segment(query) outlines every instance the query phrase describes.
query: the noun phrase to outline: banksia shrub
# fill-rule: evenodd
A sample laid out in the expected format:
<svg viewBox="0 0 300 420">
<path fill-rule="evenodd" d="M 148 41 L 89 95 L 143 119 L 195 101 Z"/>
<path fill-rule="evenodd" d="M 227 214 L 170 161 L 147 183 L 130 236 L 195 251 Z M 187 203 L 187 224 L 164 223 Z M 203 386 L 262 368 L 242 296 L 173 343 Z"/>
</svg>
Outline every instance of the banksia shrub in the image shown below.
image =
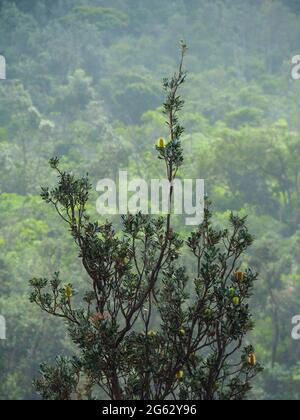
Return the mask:
<svg viewBox="0 0 300 420">
<path fill-rule="evenodd" d="M 72 284 L 64 285 L 58 272 L 50 279 L 33 279 L 31 300 L 44 311 L 65 321 L 71 338 L 78 351 L 71 359 L 59 357 L 55 366 L 42 365 L 40 378 L 36 383 L 37 389 L 44 399 L 107 398 L 114 400 L 155 400 L 178 399 L 192 400 L 243 399 L 251 387 L 251 381 L 261 370 L 253 346 L 243 347 L 243 339 L 254 326 L 248 304 L 257 275 L 249 269 L 242 273 L 239 270 L 241 258 L 253 241 L 246 225 L 246 219 L 231 215 L 229 229 L 219 230 L 213 227 L 210 205 L 206 200 L 203 223 L 192 232 L 186 243 L 173 229 L 171 212 L 165 217 L 154 218 L 143 214 L 122 216 L 122 236 L 115 231 L 111 223 L 92 222 L 86 210 L 91 186 L 87 177 L 79 178 L 60 169 L 59 160 L 55 158 L 50 162 L 58 177 L 58 184 L 54 189 L 44 188 L 41 195 L 44 201 L 53 206 L 68 228 L 78 248 L 82 263 L 91 281 L 91 288 L 83 294 L 80 305 Z M 183 65 L 186 46 L 183 42 L 179 71 L 170 79 L 164 80 L 163 86 L 166 93 L 164 112 L 170 133 L 169 140 L 160 139 L 157 145 L 158 158 L 164 161 L 170 183 L 169 200 L 171 205 L 173 196 L 172 184 L 183 163 L 183 149 L 181 140 L 184 129 L 180 124 L 178 114 L 185 104 L 178 93 L 186 78 Z M 185 247 L 195 260 L 195 272 L 193 277 L 188 276 L 180 258 Z"/>
</svg>

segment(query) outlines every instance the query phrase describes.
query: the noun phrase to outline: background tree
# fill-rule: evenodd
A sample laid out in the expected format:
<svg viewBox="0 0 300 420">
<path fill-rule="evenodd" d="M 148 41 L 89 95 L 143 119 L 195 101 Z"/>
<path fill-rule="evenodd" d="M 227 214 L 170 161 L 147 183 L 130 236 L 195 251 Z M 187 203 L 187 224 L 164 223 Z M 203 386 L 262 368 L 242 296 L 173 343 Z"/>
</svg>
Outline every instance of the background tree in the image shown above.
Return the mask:
<svg viewBox="0 0 300 420">
<path fill-rule="evenodd" d="M 245 219 L 230 215 L 231 228 L 227 230 L 214 230 L 208 205 L 205 210 L 204 221 L 188 239 L 187 244 L 196 261 L 197 269 L 192 283 L 178 259 L 184 243 L 172 226 L 173 183 L 183 162 L 183 149 L 180 139 L 184 131 L 177 116 L 184 104 L 178 92 L 186 77 L 182 66 L 187 47 L 182 42 L 182 55 L 178 72 L 169 80 L 164 80 L 166 99 L 163 107 L 169 129 L 169 140 L 160 139 L 157 148 L 159 159 L 165 162 L 170 187 L 169 196 L 169 213 L 166 218 L 154 218 L 140 214 L 123 216 L 123 238 L 118 236 L 109 221 L 102 225 L 91 222 L 86 209 L 89 197 L 90 184 L 87 178 L 76 179 L 74 175 L 61 171 L 58 159 L 51 159 L 51 166 L 58 172 L 59 182 L 54 190 L 43 189 L 42 198 L 53 206 L 69 227 L 72 236 L 80 251 L 80 257 L 91 281 L 91 289 L 83 297 L 84 305 L 78 309 L 72 284 L 63 285 L 58 272 L 49 280 L 35 277 L 30 283 L 34 289 L 30 299 L 48 313 L 65 320 L 72 340 L 79 349 L 79 354 L 70 360 L 59 358 L 54 367 L 42 365 L 42 378 L 36 382 L 37 389 L 45 399 L 63 399 L 99 397 L 101 391 L 112 400 L 131 399 L 149 400 L 184 399 L 212 400 L 219 399 L 233 400 L 245 398 L 251 386 L 251 379 L 261 370 L 252 346 L 241 349 L 245 336 L 254 327 L 247 302 L 252 292 L 253 284 L 258 276 L 250 270 L 239 271 L 240 257 L 253 241 L 246 227 Z"/>
</svg>

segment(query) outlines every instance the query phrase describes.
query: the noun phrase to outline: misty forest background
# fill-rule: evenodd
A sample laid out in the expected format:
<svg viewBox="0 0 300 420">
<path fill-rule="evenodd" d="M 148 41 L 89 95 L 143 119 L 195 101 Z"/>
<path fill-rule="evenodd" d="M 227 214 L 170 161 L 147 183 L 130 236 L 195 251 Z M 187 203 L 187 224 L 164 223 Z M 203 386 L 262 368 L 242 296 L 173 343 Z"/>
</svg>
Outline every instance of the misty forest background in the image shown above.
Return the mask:
<svg viewBox="0 0 300 420">
<path fill-rule="evenodd" d="M 80 290 L 85 288 L 85 276 L 76 255 L 75 247 L 54 213 L 39 199 L 40 187 L 54 181 L 47 162 L 51 156 L 61 156 L 63 165 L 79 174 L 89 173 L 94 186 L 102 177 L 116 178 L 119 169 L 128 169 L 130 177 L 141 176 L 147 179 L 165 176 L 156 158 L 155 143 L 157 138 L 167 134 L 160 108 L 163 98 L 160 80 L 174 71 L 178 54 L 178 42 L 182 37 L 188 41 L 189 51 L 186 62 L 189 74 L 183 93 L 186 103 L 183 119 L 186 130 L 184 141 L 186 157 L 182 177 L 206 179 L 206 189 L 214 203 L 217 223 L 223 224 L 230 210 L 248 214 L 250 229 L 256 236 L 256 241 L 245 261 L 261 274 L 252 303 L 257 325 L 250 340 L 256 345 L 257 356 L 267 369 L 256 381 L 252 397 L 258 399 L 300 399 L 300 343 L 291 339 L 291 318 L 300 312 L 300 81 L 291 80 L 291 58 L 300 52 L 300 4 L 298 0 L 31 0 L 6 1 L 0 0 L 0 51 L 7 59 L 7 80 L 0 83 L 0 312 L 7 320 L 7 341 L 0 341 L 0 399 L 38 399 L 32 385 L 42 361 L 53 361 L 58 354 L 68 355 L 72 350 L 62 323 L 44 315 L 30 303 L 28 281 L 33 276 L 49 276 L 59 268 L 65 283 L 71 282 Z M 95 201 L 91 201 L 91 211 L 95 213 Z M 186 234 L 179 220 L 177 228 Z"/>
</svg>

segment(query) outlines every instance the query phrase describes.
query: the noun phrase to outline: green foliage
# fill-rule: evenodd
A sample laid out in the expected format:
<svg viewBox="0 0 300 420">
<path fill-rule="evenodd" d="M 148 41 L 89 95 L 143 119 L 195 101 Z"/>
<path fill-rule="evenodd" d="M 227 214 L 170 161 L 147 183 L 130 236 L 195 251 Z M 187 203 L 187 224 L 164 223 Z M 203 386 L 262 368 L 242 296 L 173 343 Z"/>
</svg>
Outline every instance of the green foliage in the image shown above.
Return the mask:
<svg viewBox="0 0 300 420">
<path fill-rule="evenodd" d="M 230 113 L 226 115 L 226 122 L 229 127 L 234 128 L 239 128 L 242 126 L 257 126 L 261 123 L 263 115 L 263 113 L 260 109 L 250 108 L 243 108 L 236 111 Z"/>
<path fill-rule="evenodd" d="M 59 357 L 56 361 L 56 369 L 54 370 L 44 365 L 41 366 L 41 371 L 43 376 L 43 380 L 37 380 L 35 383 L 36 388 L 41 394 L 45 400 L 72 400 L 72 395 L 75 391 L 78 383 L 78 379 L 72 368 L 72 366 L 68 360 Z M 45 383 L 49 384 L 45 387 Z"/>
<path fill-rule="evenodd" d="M 107 28 L 112 29 L 126 27 L 128 24 L 128 16 L 124 13 L 118 10 L 111 8 L 82 6 L 78 6 L 73 9 L 73 14 L 79 19 L 87 20 L 89 23 L 94 24 L 100 29 L 104 29 Z"/>
</svg>

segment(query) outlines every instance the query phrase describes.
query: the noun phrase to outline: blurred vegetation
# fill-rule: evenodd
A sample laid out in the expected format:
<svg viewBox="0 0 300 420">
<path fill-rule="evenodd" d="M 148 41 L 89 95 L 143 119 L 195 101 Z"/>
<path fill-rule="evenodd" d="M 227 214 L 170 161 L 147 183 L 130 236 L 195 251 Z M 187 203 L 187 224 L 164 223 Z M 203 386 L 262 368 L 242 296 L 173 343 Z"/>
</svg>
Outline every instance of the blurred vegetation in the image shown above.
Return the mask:
<svg viewBox="0 0 300 420">
<path fill-rule="evenodd" d="M 69 355 L 71 347 L 60 324 L 40 314 L 28 301 L 28 280 L 33 276 L 50 276 L 59 266 L 64 283 L 73 283 L 79 291 L 87 280 L 80 264 L 73 260 L 75 248 L 53 214 L 40 202 L 40 186 L 54 181 L 46 163 L 51 156 L 59 155 L 63 165 L 82 175 L 88 172 L 94 185 L 103 177 L 115 177 L 120 169 L 128 169 L 131 176 L 155 177 L 161 175 L 156 160 L 154 144 L 157 138 L 166 134 L 161 128 L 161 79 L 173 70 L 178 53 L 177 40 L 187 38 L 190 49 L 186 65 L 189 70 L 189 82 L 183 91 L 187 102 L 184 115 L 186 133 L 183 137 L 186 160 L 180 176 L 206 179 L 206 189 L 215 204 L 216 220 L 222 226 L 230 209 L 249 215 L 250 230 L 255 233 L 256 241 L 244 262 L 261 273 L 252 304 L 255 310 L 256 328 L 251 339 L 256 346 L 259 359 L 267 368 L 256 383 L 252 397 L 258 399 L 300 399 L 300 345 L 291 339 L 291 318 L 299 312 L 300 246 L 300 121 L 299 117 L 300 83 L 291 79 L 291 58 L 299 52 L 300 24 L 300 6 L 298 0 L 151 0 L 0 0 L 0 30 L 1 52 L 7 59 L 7 80 L 0 83 L 0 314 L 6 316 L 8 340 L 0 342 L 0 399 L 36 399 L 31 381 L 37 376 L 40 361 L 53 361 L 57 354 Z"/>
</svg>

